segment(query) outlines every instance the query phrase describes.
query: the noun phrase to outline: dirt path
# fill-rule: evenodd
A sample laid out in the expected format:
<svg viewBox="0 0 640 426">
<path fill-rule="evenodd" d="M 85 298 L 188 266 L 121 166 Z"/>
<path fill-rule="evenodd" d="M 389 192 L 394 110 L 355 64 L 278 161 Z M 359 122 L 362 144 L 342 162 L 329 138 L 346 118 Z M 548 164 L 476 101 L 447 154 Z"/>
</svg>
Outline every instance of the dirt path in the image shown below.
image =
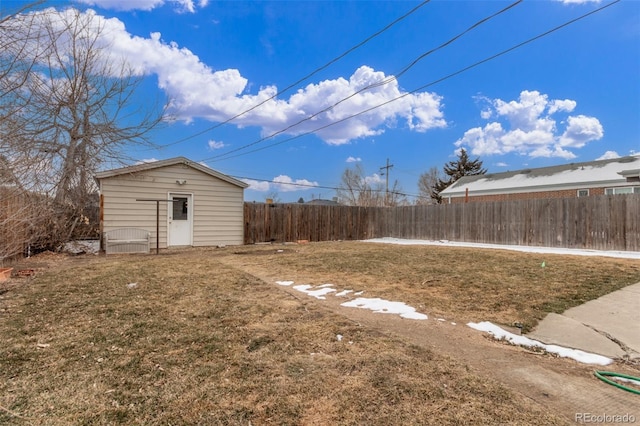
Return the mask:
<svg viewBox="0 0 640 426">
<path fill-rule="evenodd" d="M 461 321 L 451 318 L 441 321 L 431 316 L 425 321 L 403 319 L 397 315 L 373 313 L 369 310 L 339 306 L 345 299 L 329 295 L 324 301 L 306 295 L 292 288 L 276 285 L 274 277 L 259 268 L 245 266 L 230 257 L 221 260 L 273 285 L 275 291 L 287 293 L 304 304 L 314 304 L 339 314 L 356 323 L 399 338 L 408 343 L 419 345 L 463 363 L 481 377 L 497 380 L 510 390 L 520 394 L 551 412 L 564 417 L 571 422 L 575 422 L 582 412 L 599 416 L 606 415 L 610 416 L 623 415 L 635 416 L 636 422 L 640 422 L 640 400 L 637 395 L 615 388 L 600 381 L 592 375 L 595 369 L 603 369 L 637 375 L 638 369 L 619 363 L 605 367 L 591 366 L 514 346 L 498 341 L 468 327 Z"/>
<path fill-rule="evenodd" d="M 465 363 L 481 376 L 489 377 L 497 380 L 513 391 L 521 394 L 554 412 L 575 422 L 577 413 L 607 414 L 612 415 L 632 414 L 640 420 L 640 403 L 637 396 L 602 383 L 593 376 L 594 366 L 586 366 L 570 360 L 556 358 L 549 355 L 536 353 L 500 342 L 461 324 L 454 326 L 431 319 L 424 321 L 405 320 L 395 315 L 378 314 L 361 309 L 343 308 L 330 301 L 326 306 L 350 319 L 368 327 L 372 327 L 382 332 L 394 334 L 411 343 L 427 347 L 437 353 L 443 354 Z"/>
</svg>

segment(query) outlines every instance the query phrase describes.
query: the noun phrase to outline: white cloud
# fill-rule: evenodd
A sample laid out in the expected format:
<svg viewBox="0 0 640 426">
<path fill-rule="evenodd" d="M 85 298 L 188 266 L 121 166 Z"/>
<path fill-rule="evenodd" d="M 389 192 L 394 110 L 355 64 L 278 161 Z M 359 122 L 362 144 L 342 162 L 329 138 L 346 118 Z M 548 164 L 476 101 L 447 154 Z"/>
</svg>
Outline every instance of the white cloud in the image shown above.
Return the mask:
<svg viewBox="0 0 640 426">
<path fill-rule="evenodd" d="M 363 179 L 364 183 L 365 183 L 371 186 L 384 182 L 384 180 L 381 176 L 376 173 L 372 174 L 374 175 L 364 177 Z"/>
<path fill-rule="evenodd" d="M 423 132 L 431 128 L 447 126 L 440 108 L 441 97 L 431 93 L 420 93 L 406 96 L 401 99 L 348 120 L 342 121 L 354 115 L 399 97 L 406 93 L 401 91 L 396 80 L 356 94 L 361 89 L 389 79 L 386 75 L 367 66 L 360 66 L 348 80 L 342 77 L 308 85 L 304 88 L 300 89 L 287 100 L 271 101 L 248 115 L 243 117 L 241 121 L 260 126 L 267 135 L 297 123 L 309 116 L 324 110 L 328 110 L 290 129 L 287 133 L 295 135 L 309 132 L 313 132 L 328 143 L 334 145 L 341 145 L 358 138 L 378 135 L 384 132 L 383 127 L 393 127 L 399 119 L 404 119 L 408 127 L 414 131 Z M 270 87 L 266 94 L 264 88 L 246 105 L 242 105 L 242 109 L 258 100 L 276 92 L 276 87 Z M 314 130 L 338 121 L 338 123 L 320 130 Z M 350 98 L 341 103 L 344 98 Z M 332 108 L 335 103 L 340 103 Z"/>
<path fill-rule="evenodd" d="M 297 179 L 295 180 L 288 176 L 284 175 L 279 175 L 270 182 L 268 181 L 260 181 L 249 179 L 243 179 L 241 180 L 249 185 L 248 189 L 263 192 L 275 191 L 282 192 L 288 192 L 308 190 L 316 187 L 320 184 L 304 179 Z"/>
<path fill-rule="evenodd" d="M 268 192 L 270 189 L 270 183 L 266 181 L 260 181 L 249 179 L 240 179 L 244 182 L 250 186 L 246 189 L 262 192 Z"/>
<path fill-rule="evenodd" d="M 284 175 L 281 175 L 274 178 L 275 186 L 278 191 L 289 192 L 310 189 L 319 185 L 317 182 L 312 182 L 305 179 L 300 179 L 294 180 L 288 176 Z"/>
<path fill-rule="evenodd" d="M 226 145 L 222 142 L 221 141 L 209 140 L 208 145 L 208 147 L 212 150 L 224 148 Z"/>
<path fill-rule="evenodd" d="M 492 112 L 490 109 L 486 109 L 481 111 L 481 118 L 487 120 L 492 117 Z"/>
<path fill-rule="evenodd" d="M 78 2 L 92 6 L 96 6 L 105 9 L 109 9 L 121 11 L 140 10 L 149 11 L 155 8 L 163 6 L 166 3 L 170 3 L 174 5 L 177 11 L 195 13 L 195 6 L 193 0 L 170 0 L 167 2 L 164 0 L 86 0 L 77 0 Z M 203 8 L 208 5 L 208 0 L 201 0 L 198 5 Z"/>
<path fill-rule="evenodd" d="M 508 167 L 508 164 L 504 162 L 499 162 L 495 164 L 495 166 L 500 167 Z"/>
<path fill-rule="evenodd" d="M 620 158 L 620 155 L 615 151 L 606 151 L 603 155 L 597 158 L 596 160 L 600 160 L 613 159 Z"/>
<path fill-rule="evenodd" d="M 556 157 L 566 159 L 571 159 L 576 158 L 575 154 L 560 147 L 555 147 L 543 146 L 536 149 L 529 153 L 529 156 L 533 158 L 539 157 L 543 157 L 547 158 Z"/>
<path fill-rule="evenodd" d="M 363 160 L 359 157 L 357 157 L 349 156 L 346 161 L 348 163 L 360 162 Z"/>
<path fill-rule="evenodd" d="M 446 127 L 440 96 L 428 92 L 409 94 L 400 89 L 398 82 L 381 72 L 363 64 L 348 78 L 340 77 L 307 85 L 288 97 L 271 99 L 263 105 L 235 119 L 233 123 L 239 126 L 259 126 L 264 137 L 292 125 L 286 134 L 297 135 L 312 132 L 329 144 L 338 145 L 347 143 L 355 139 L 382 134 L 387 128 L 403 125 L 415 132 L 424 132 L 430 129 Z M 100 44 L 111 55 L 104 59 L 116 65 L 124 61 L 138 76 L 156 75 L 159 87 L 171 101 L 167 112 L 177 120 L 188 122 L 200 118 L 216 122 L 224 121 L 274 96 L 278 90 L 275 86 L 261 86 L 255 94 L 248 93 L 249 81 L 236 69 L 215 70 L 188 49 L 163 40 L 160 33 L 152 33 L 149 38 L 131 35 L 126 29 L 124 23 L 116 18 L 105 18 L 90 10 L 81 13 L 95 18 L 88 30 L 102 29 Z M 161 4 L 156 0 L 125 3 L 149 7 Z M 389 82 L 356 94 L 357 90 L 389 80 Z M 71 9 L 58 12 L 61 16 L 76 13 Z M 327 109 L 311 119 L 297 125 L 303 119 Z M 186 0 L 178 3 L 186 7 L 194 3 Z M 112 6 L 126 4 L 110 0 Z M 347 119 L 368 109 L 372 110 L 355 117 Z M 350 98 L 333 107 L 329 107 L 348 97 Z M 330 127 L 316 129 L 338 122 Z M 85 0 L 95 2 L 108 0 Z M 383 107 L 374 108 L 387 102 Z"/>
<path fill-rule="evenodd" d="M 577 106 L 577 102 L 572 100 L 564 99 L 566 100 L 555 100 L 551 102 L 549 108 L 549 112 L 548 110 L 549 115 L 553 114 L 556 112 L 561 111 L 572 112 L 575 108 Z"/>
<path fill-rule="evenodd" d="M 559 140 L 561 146 L 568 147 L 580 148 L 590 141 L 601 139 L 604 134 L 603 128 L 598 119 L 581 115 L 568 117 L 568 124 L 564 133 Z"/>
<path fill-rule="evenodd" d="M 459 140 L 454 143 L 457 148 L 468 147 L 473 155 L 500 155 L 512 153 L 534 157 L 556 157 L 568 159 L 577 157 L 570 149 L 582 148 L 589 142 L 603 138 L 604 130 L 597 118 L 583 115 L 567 116 L 564 130 L 561 134 L 558 130 L 558 123 L 553 115 L 572 112 L 577 106 L 576 101 L 568 99 L 560 100 L 549 100 L 548 95 L 535 91 L 521 91 L 518 100 L 506 101 L 498 99 L 477 98 L 490 104 L 480 112 L 483 119 L 493 118 L 497 121 L 488 122 L 484 127 L 478 127 L 467 130 Z"/>
<path fill-rule="evenodd" d="M 136 162 L 135 165 L 143 164 L 148 163 L 152 163 L 158 161 L 158 159 L 154 158 L 151 158 L 147 159 L 143 159 Z"/>
<path fill-rule="evenodd" d="M 566 4 L 575 4 L 594 3 L 600 3 L 601 0 L 555 0 Z"/>
</svg>

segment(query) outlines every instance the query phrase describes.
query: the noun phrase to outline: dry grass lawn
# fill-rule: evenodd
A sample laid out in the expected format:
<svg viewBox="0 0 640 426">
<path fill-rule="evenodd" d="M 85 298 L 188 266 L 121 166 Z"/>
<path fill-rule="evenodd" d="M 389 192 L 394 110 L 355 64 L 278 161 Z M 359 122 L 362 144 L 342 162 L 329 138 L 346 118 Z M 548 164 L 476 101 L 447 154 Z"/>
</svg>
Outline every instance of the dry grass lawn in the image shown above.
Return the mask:
<svg viewBox="0 0 640 426">
<path fill-rule="evenodd" d="M 62 260 L 53 255 L 54 264 L 33 279 L 14 279 L 0 290 L 0 424 L 34 425 L 91 424 L 254 424 L 566 424 L 565 420 L 548 413 L 493 381 L 479 378 L 460 362 L 365 328 L 311 304 L 304 304 L 257 276 L 318 284 L 329 282 L 366 291 L 366 295 L 404 301 L 428 313 L 438 312 L 472 320 L 491 320 L 504 323 L 517 321 L 531 325 L 547 311 L 560 310 L 640 280 L 638 262 L 609 259 L 539 256 L 496 251 L 377 245 L 352 242 L 285 246 L 263 246 L 175 251 L 155 256 L 82 257 Z"/>
<path fill-rule="evenodd" d="M 458 321 L 490 321 L 505 325 L 521 324 L 527 332 L 549 312 L 560 313 L 570 308 L 640 281 L 640 261 L 624 259 L 524 253 L 515 251 L 426 246 L 409 246 L 356 242 L 331 242 L 301 245 L 248 246 L 234 250 L 235 256 L 227 261 L 259 275 L 281 280 L 291 279 L 299 283 L 316 284 L 328 283 L 366 291 L 368 296 L 402 301 L 418 308 L 421 312 L 459 318 Z"/>
</svg>

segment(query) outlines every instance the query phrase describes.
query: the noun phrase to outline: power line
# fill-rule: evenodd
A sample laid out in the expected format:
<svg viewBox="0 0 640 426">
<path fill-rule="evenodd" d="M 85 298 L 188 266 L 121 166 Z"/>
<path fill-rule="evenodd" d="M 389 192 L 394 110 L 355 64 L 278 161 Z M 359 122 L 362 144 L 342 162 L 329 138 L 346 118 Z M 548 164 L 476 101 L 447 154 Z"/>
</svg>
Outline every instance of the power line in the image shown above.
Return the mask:
<svg viewBox="0 0 640 426">
<path fill-rule="evenodd" d="M 314 70 L 310 73 L 284 88 L 273 95 L 248 109 L 241 112 L 223 121 L 196 133 L 190 135 L 168 144 L 163 145 L 162 148 L 178 144 L 202 135 L 222 126 L 252 111 L 279 96 L 333 64 L 364 45 L 389 29 L 399 22 L 403 20 L 431 1 L 432 0 L 426 0 L 421 3 L 380 30 L 371 35 L 361 42 L 350 48 L 324 65 Z"/>
<path fill-rule="evenodd" d="M 318 116 L 333 109 L 337 106 L 363 92 L 372 88 L 383 86 L 395 80 L 417 64 L 421 60 L 435 52 L 444 48 L 474 29 L 493 18 L 509 10 L 524 0 L 518 0 L 502 9 L 478 21 L 462 32 L 437 47 L 430 50 L 420 55 L 409 64 L 402 69 L 399 73 L 383 80 L 366 86 L 358 90 L 346 97 L 327 107 L 267 136 L 261 138 L 255 141 L 218 155 L 204 159 L 203 161 L 224 157 L 228 157 L 232 153 L 240 151 L 286 132 L 296 126 L 313 119 Z"/>
<path fill-rule="evenodd" d="M 291 182 L 284 182 L 271 180 L 259 179 L 243 176 L 227 175 L 240 180 L 244 179 L 247 180 L 251 180 L 289 186 L 294 186 L 306 188 L 313 188 L 335 190 L 339 190 L 344 189 L 340 187 L 321 185 L 308 184 Z M 424 196 L 397 191 L 390 191 L 383 189 L 368 188 L 368 191 L 379 193 L 388 192 L 386 193 L 409 197 L 418 198 L 425 198 Z"/>
<path fill-rule="evenodd" d="M 555 27 L 547 31 L 482 60 L 476 62 L 455 72 L 449 74 L 441 78 L 407 92 L 397 97 L 359 112 L 314 129 L 265 146 L 231 156 L 227 156 L 227 153 L 212 157 L 209 157 L 200 161 L 218 161 L 224 159 L 228 159 L 250 154 L 259 151 L 269 148 L 312 134 L 374 110 L 442 82 L 456 76 L 526 45 L 570 25 L 591 15 L 599 12 L 621 1 L 622 0 L 614 0 L 614 1 Z M 229 152 L 230 153 L 237 151 L 256 144 L 271 137 L 269 136 Z"/>
</svg>

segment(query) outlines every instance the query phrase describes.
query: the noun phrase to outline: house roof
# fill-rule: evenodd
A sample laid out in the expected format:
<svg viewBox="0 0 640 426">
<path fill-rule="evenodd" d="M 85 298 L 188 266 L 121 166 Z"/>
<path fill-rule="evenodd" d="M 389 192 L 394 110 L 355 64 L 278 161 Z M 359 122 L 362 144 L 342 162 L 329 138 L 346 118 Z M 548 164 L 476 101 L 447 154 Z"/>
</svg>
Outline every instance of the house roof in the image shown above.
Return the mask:
<svg viewBox="0 0 640 426">
<path fill-rule="evenodd" d="M 588 188 L 628 185 L 627 177 L 637 175 L 640 164 L 640 155 L 634 155 L 620 158 L 578 163 L 572 163 L 555 166 L 498 173 L 462 177 L 440 193 L 443 197 L 464 195 L 468 189 L 470 195 L 486 195 L 519 192 L 531 192 L 553 190 Z"/>
<path fill-rule="evenodd" d="M 242 188 L 248 187 L 249 185 L 239 180 L 212 169 L 199 163 L 190 160 L 184 157 L 175 157 L 169 159 L 142 163 L 131 166 L 108 170 L 96 173 L 95 178 L 99 180 L 116 176 L 141 172 L 155 169 L 179 164 L 183 164 L 200 171 L 206 174 Z"/>
<path fill-rule="evenodd" d="M 314 199 L 307 202 L 306 203 L 306 204 L 313 205 L 329 205 L 334 206 L 341 205 L 336 200 L 320 199 Z"/>
</svg>

